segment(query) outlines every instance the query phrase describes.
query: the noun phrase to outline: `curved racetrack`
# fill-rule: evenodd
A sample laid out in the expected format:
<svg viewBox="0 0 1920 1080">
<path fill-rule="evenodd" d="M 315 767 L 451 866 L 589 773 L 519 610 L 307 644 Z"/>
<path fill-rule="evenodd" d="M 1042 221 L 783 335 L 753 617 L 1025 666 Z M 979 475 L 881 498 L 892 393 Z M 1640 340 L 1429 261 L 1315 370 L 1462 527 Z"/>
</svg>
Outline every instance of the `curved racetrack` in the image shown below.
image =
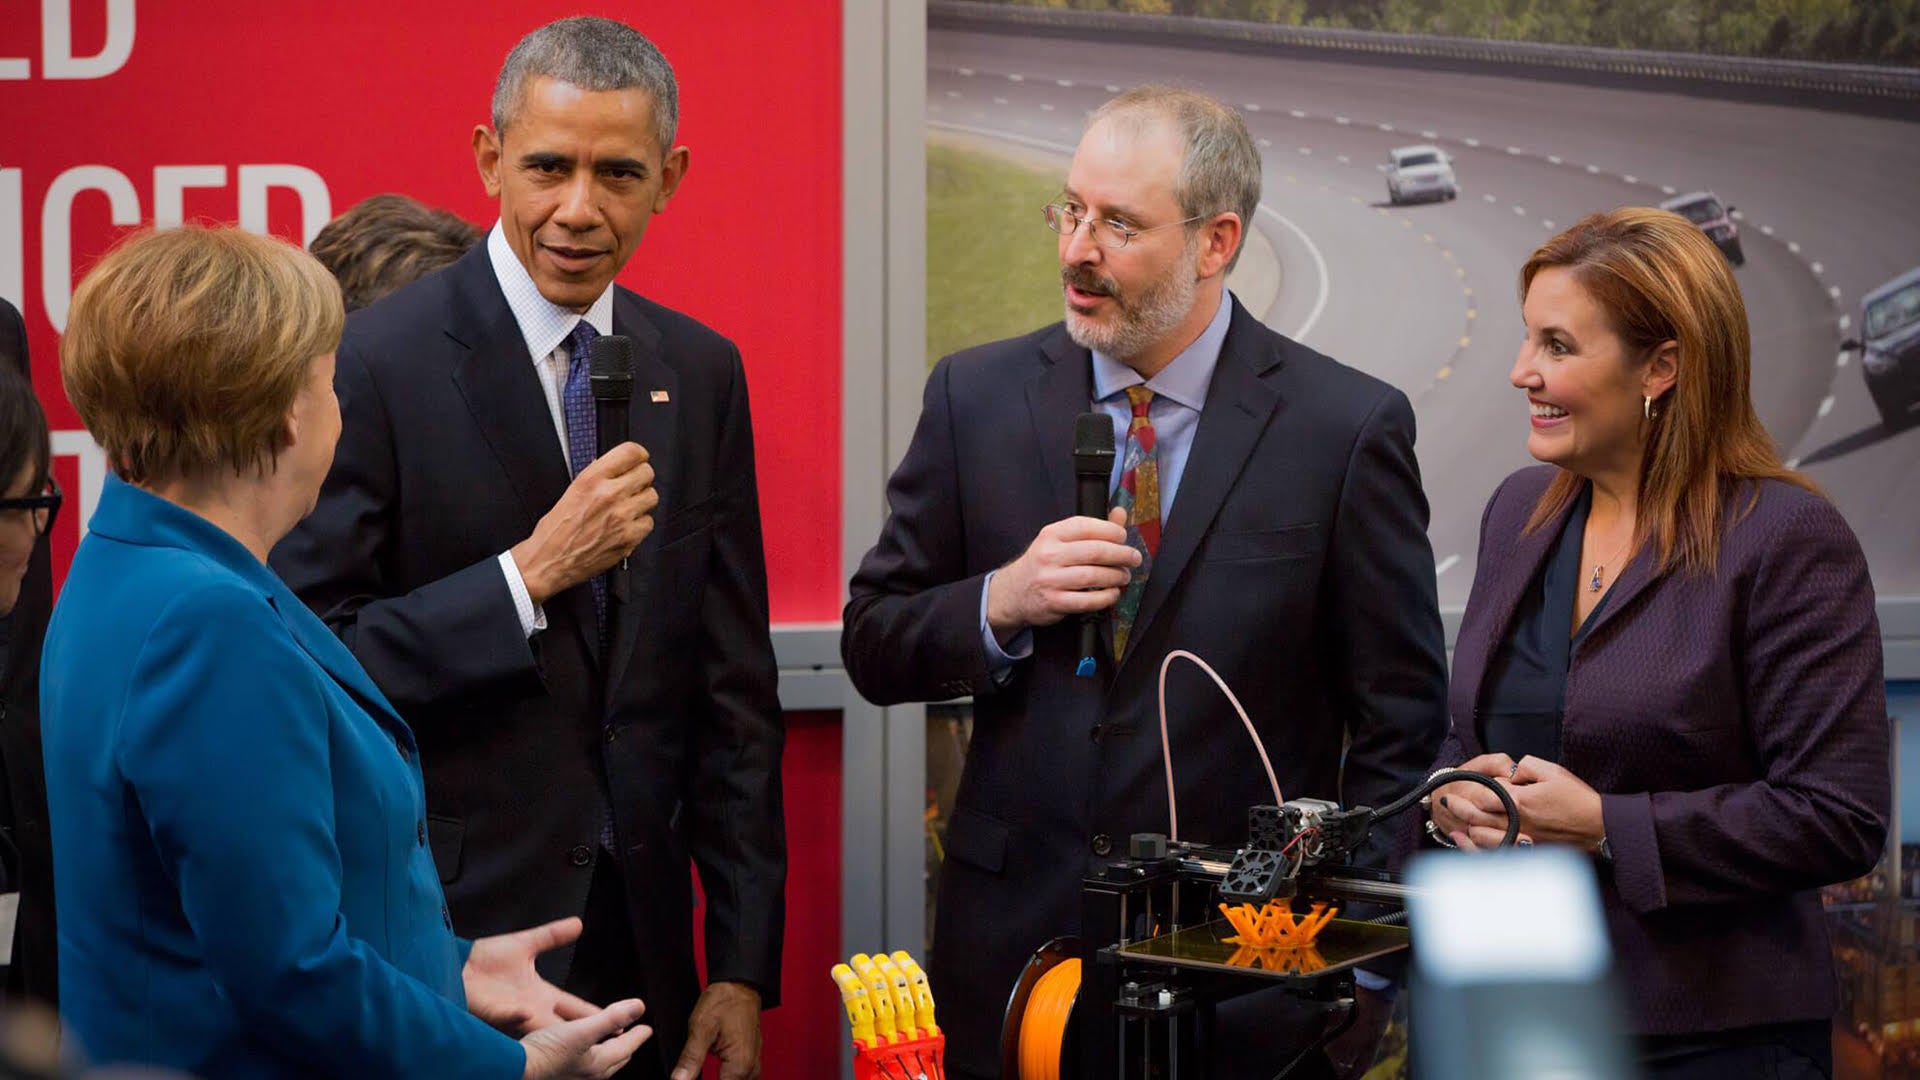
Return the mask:
<svg viewBox="0 0 1920 1080">
<path fill-rule="evenodd" d="M 1165 80 L 1212 92 L 1241 107 L 1264 153 L 1266 192 L 1258 224 L 1280 256 L 1283 287 L 1263 317 L 1271 326 L 1406 390 L 1418 411 L 1420 456 L 1444 607 L 1463 605 L 1472 578 L 1479 515 L 1496 482 L 1525 463 L 1526 409 L 1506 379 L 1522 335 L 1514 286 L 1518 267 L 1535 246 L 1585 213 L 1707 187 L 1738 208 L 1747 262 L 1738 272 L 1753 324 L 1756 400 L 1779 444 L 1836 499 L 1862 537 L 1881 597 L 1920 595 L 1920 429 L 1888 435 L 1871 406 L 1855 362 L 1838 354 L 1838 343 L 1858 321 L 1860 294 L 1920 261 L 1920 124 L 1798 109 L 1505 78 L 1261 57 L 1192 49 L 935 29 L 929 33 L 928 122 L 1030 147 L 1071 149 L 1087 111 L 1123 86 Z M 1453 156 L 1462 194 L 1453 202 L 1389 208 L 1381 173 L 1390 147 L 1435 142 Z"/>
</svg>

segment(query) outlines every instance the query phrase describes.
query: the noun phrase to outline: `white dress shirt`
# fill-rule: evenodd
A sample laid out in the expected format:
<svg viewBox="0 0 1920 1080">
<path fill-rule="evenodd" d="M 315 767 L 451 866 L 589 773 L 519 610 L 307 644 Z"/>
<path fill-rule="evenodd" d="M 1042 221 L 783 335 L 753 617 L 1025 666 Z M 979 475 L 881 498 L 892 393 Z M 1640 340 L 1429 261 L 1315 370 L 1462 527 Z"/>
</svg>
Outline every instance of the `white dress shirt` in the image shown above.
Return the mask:
<svg viewBox="0 0 1920 1080">
<path fill-rule="evenodd" d="M 533 366 L 545 396 L 558 439 L 558 447 L 571 475 L 566 449 L 568 442 L 562 398 L 570 357 L 565 343 L 578 323 L 585 321 L 602 335 L 612 334 L 612 284 L 599 295 L 584 315 L 546 300 L 506 239 L 501 225 L 497 221 L 487 236 L 487 249 L 491 265 L 527 347 L 526 357 Z M 521 573 L 509 551 L 497 556 L 525 635 L 529 637 L 547 626 L 544 610 L 533 603 Z"/>
</svg>

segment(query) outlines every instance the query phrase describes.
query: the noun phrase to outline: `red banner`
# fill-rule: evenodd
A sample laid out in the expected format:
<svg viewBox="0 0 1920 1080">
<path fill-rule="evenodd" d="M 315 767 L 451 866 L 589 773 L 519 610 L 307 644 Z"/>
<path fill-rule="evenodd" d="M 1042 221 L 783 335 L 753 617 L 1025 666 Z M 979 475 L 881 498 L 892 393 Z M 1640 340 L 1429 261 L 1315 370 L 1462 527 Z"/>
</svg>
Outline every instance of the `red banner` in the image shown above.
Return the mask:
<svg viewBox="0 0 1920 1080">
<path fill-rule="evenodd" d="M 14 0 L 0 22 L 0 293 L 26 314 L 39 391 L 54 427 L 60 479 L 81 512 L 62 516 L 55 557 L 60 575 L 104 478 L 104 464 L 61 392 L 55 354 L 73 283 L 114 240 L 134 225 L 226 220 L 303 241 L 334 214 L 371 194 L 395 190 L 489 225 L 498 213 L 482 192 L 470 151 L 471 128 L 486 121 L 493 82 L 505 53 L 523 33 L 551 18 L 584 12 L 622 18 L 651 37 L 675 66 L 681 89 L 680 142 L 692 148 L 688 179 L 620 281 L 708 323 L 738 342 L 751 380 L 775 622 L 836 619 L 840 592 L 841 17 L 838 3 L 642 4 L 427 0 L 263 4 L 232 0 L 164 4 L 131 0 Z"/>
</svg>

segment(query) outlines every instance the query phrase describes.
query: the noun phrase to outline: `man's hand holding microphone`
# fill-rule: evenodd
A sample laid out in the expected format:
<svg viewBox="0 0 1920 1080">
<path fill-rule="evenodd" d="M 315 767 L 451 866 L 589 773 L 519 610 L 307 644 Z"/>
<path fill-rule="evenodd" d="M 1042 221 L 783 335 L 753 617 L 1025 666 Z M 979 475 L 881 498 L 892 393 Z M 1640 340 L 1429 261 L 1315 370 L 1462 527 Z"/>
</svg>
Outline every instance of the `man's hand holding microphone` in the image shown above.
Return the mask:
<svg viewBox="0 0 1920 1080">
<path fill-rule="evenodd" d="M 1003 647 L 1025 628 L 1051 626 L 1070 616 L 1101 613 L 1116 604 L 1142 554 L 1126 544 L 1126 509 L 1115 507 L 1104 520 L 1077 515 L 1045 525 L 1023 554 L 996 572 L 987 590 L 987 622 Z"/>
<path fill-rule="evenodd" d="M 635 442 L 619 443 L 579 472 L 554 507 L 540 519 L 531 535 L 510 550 L 534 605 L 544 605 L 551 597 L 612 568 L 633 551 L 653 530 L 652 512 L 659 502 L 648 452 Z"/>
<path fill-rule="evenodd" d="M 1074 614 L 1083 617 L 1077 674 L 1094 674 L 1098 615 L 1116 604 L 1143 556 L 1126 542 L 1127 510 L 1118 506 L 1108 510 L 1110 476 L 1117 452 L 1112 418 L 1095 410 L 1076 419 L 1073 452 L 1076 515 L 1045 526 L 1022 555 L 997 571 L 989 581 L 986 608 L 988 625 L 1003 648 L 1027 628 L 1050 626 Z"/>
</svg>

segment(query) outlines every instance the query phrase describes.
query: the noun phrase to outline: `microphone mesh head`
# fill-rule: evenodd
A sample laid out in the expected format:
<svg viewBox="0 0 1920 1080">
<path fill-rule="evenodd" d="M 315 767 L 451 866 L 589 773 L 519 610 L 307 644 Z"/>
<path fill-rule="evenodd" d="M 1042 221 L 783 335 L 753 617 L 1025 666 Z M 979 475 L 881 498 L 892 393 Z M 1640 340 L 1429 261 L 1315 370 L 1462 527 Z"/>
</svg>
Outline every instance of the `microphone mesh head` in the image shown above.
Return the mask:
<svg viewBox="0 0 1920 1080">
<path fill-rule="evenodd" d="M 590 347 L 589 366 L 590 377 L 595 380 L 614 379 L 632 382 L 634 345 L 631 339 L 623 335 L 604 335 L 594 339 Z"/>
<path fill-rule="evenodd" d="M 1078 416 L 1075 424 L 1074 455 L 1095 454 L 1111 455 L 1115 453 L 1115 438 L 1112 419 L 1103 412 L 1088 412 Z"/>
</svg>

